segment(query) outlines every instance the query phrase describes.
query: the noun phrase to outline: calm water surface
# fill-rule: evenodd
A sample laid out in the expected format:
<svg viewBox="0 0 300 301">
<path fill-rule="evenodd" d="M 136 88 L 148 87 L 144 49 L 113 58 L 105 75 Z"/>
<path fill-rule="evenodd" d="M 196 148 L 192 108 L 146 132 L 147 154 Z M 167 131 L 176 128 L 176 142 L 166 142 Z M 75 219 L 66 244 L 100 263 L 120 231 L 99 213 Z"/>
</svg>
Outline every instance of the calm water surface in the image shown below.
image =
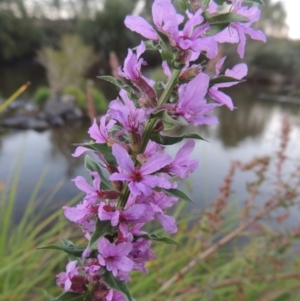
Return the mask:
<svg viewBox="0 0 300 301">
<path fill-rule="evenodd" d="M 300 157 L 300 105 L 280 104 L 273 101 L 259 100 L 257 96 L 259 88 L 243 84 L 238 89 L 231 92 L 235 104 L 238 109 L 232 112 L 225 108 L 220 108 L 217 112 L 219 124 L 215 126 L 195 128 L 195 131 L 199 133 L 210 142 L 197 141 L 192 157 L 199 159 L 199 166 L 197 170 L 186 184 L 180 183 L 181 187 L 189 189 L 191 195 L 197 203 L 192 208 L 203 208 L 215 197 L 232 160 L 241 160 L 245 162 L 256 156 L 274 154 L 278 148 L 282 116 L 286 115 L 290 117 L 292 125 L 291 137 L 288 149 L 288 155 L 297 161 Z M 78 175 L 89 176 L 83 165 L 83 158 L 74 158 L 70 155 L 74 150 L 72 143 L 87 141 L 90 137 L 85 133 L 90 125 L 79 122 L 60 128 L 56 128 L 40 133 L 33 131 L 7 131 L 0 136 L 0 183 L 5 183 L 16 168 L 21 170 L 17 196 L 16 219 L 20 217 L 37 182 L 40 178 L 43 171 L 47 172 L 38 195 L 41 203 L 56 189 L 58 190 L 49 206 L 49 210 L 59 207 L 78 194 L 78 190 L 70 180 Z M 235 179 L 233 186 L 235 199 L 242 204 L 246 199 L 245 182 L 255 178 L 252 173 L 240 173 Z M 262 187 L 260 198 L 266 198 L 272 191 L 272 186 Z M 181 145 L 168 147 L 165 150 L 173 156 Z M 297 218 L 298 212 L 294 212 L 293 223 Z M 21 165 L 17 163 L 21 157 Z M 260 87 L 260 92 L 265 89 Z"/>
</svg>

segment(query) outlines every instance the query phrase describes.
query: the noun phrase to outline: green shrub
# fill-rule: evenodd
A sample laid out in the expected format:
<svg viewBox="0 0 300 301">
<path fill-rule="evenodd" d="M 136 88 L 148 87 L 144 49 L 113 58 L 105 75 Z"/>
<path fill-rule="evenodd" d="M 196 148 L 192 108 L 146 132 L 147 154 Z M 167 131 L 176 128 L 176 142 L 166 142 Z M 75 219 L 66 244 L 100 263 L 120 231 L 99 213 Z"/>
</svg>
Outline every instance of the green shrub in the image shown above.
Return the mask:
<svg viewBox="0 0 300 301">
<path fill-rule="evenodd" d="M 73 95 L 76 99 L 76 104 L 77 104 L 79 108 L 84 109 L 88 108 L 87 107 L 86 98 L 84 93 L 80 88 L 73 86 L 67 86 L 63 91 L 63 93 L 64 95 L 68 94 Z"/>
<path fill-rule="evenodd" d="M 38 88 L 34 95 L 34 101 L 36 105 L 40 108 L 43 107 L 48 98 L 49 99 L 51 95 L 51 92 L 49 88 L 44 86 L 39 88 Z"/>
<path fill-rule="evenodd" d="M 107 109 L 108 105 L 105 97 L 103 93 L 96 89 L 93 89 L 92 91 L 93 97 L 95 108 L 97 112 L 105 112 Z"/>
</svg>

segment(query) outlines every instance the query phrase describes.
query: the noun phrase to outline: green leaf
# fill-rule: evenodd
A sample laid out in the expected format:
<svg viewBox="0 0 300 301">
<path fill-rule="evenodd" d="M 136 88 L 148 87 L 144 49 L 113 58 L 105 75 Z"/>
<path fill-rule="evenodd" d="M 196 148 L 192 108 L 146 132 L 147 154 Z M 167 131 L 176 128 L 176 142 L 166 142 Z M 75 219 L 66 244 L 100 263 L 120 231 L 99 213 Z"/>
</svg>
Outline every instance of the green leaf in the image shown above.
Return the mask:
<svg viewBox="0 0 300 301">
<path fill-rule="evenodd" d="M 112 273 L 108 271 L 106 271 L 102 274 L 102 278 L 105 283 L 111 288 L 120 292 L 124 294 L 128 301 L 133 301 L 133 300 L 127 286 L 126 282 L 124 282 L 114 277 Z"/>
<path fill-rule="evenodd" d="M 91 299 L 91 297 L 89 293 L 79 294 L 72 293 L 68 292 L 65 292 L 53 300 L 54 301 L 90 301 Z"/>
<path fill-rule="evenodd" d="M 213 78 L 210 79 L 210 86 L 212 86 L 216 84 L 223 83 L 239 82 L 242 81 L 235 78 L 222 75 L 223 76 L 220 76 Z"/>
<path fill-rule="evenodd" d="M 99 76 L 97 77 L 103 80 L 107 81 L 113 84 L 119 88 L 121 89 L 125 89 L 123 88 L 126 87 L 122 82 L 122 81 L 111 76 Z"/>
<path fill-rule="evenodd" d="M 36 248 L 39 249 L 45 249 L 60 250 L 64 251 L 68 254 L 72 255 L 76 257 L 81 257 L 83 252 L 85 249 L 85 247 L 81 246 L 69 245 L 71 246 L 63 246 L 52 244 Z"/>
<path fill-rule="evenodd" d="M 227 28 L 228 24 L 213 24 L 209 27 L 211 28 L 207 31 L 206 30 L 206 35 L 208 36 L 212 36 L 217 34 L 218 33 L 222 31 L 226 28 Z"/>
<path fill-rule="evenodd" d="M 181 191 L 177 189 L 163 189 L 164 192 L 169 195 L 177 197 L 180 199 L 182 199 L 184 201 L 192 203 L 195 203 L 188 195 Z"/>
<path fill-rule="evenodd" d="M 208 18 L 207 14 L 205 15 L 210 25 L 216 25 L 214 24 L 220 25 L 222 24 L 227 25 L 233 22 L 249 22 L 249 19 L 241 15 L 233 13 L 222 13 L 224 14 L 220 14 L 213 16 L 209 16 Z"/>
<path fill-rule="evenodd" d="M 222 5 L 227 1 L 225 0 L 213 0 L 216 4 L 221 6 Z"/>
<path fill-rule="evenodd" d="M 144 234 L 146 235 L 138 236 L 144 238 L 151 240 L 162 242 L 164 242 L 166 244 L 177 245 L 181 245 L 178 242 L 168 237 L 159 237 L 158 235 L 154 234 Z"/>
<path fill-rule="evenodd" d="M 116 165 L 116 161 L 114 156 L 112 154 L 112 150 L 107 144 L 93 143 L 85 143 L 81 144 L 73 144 L 76 146 L 82 146 L 89 149 L 100 152 L 104 157 L 107 162 L 113 165 Z"/>
<path fill-rule="evenodd" d="M 188 5 L 187 1 L 185 0 L 178 0 L 178 5 L 180 9 L 184 12 L 189 8 Z"/>
<path fill-rule="evenodd" d="M 97 218 L 96 226 L 95 230 L 91 237 L 89 244 L 89 249 L 93 249 L 92 248 L 98 240 L 100 238 L 106 235 L 112 235 L 116 233 L 116 227 L 112 227 L 110 221 L 101 221 L 98 219 Z"/>
<path fill-rule="evenodd" d="M 265 4 L 263 1 L 264 0 L 244 0 L 244 2 L 248 2 L 262 5 L 266 5 Z"/>
<path fill-rule="evenodd" d="M 87 155 L 85 157 L 85 163 L 84 163 L 87 170 L 91 171 L 95 171 L 99 174 L 101 179 L 101 183 L 100 185 L 102 190 L 108 190 L 112 189 L 111 184 L 112 183 L 108 181 L 104 175 L 101 169 L 98 164 L 94 161 Z"/>
<path fill-rule="evenodd" d="M 161 110 L 152 114 L 152 117 L 155 118 L 155 117 L 160 119 L 163 122 L 164 126 L 164 130 L 169 130 L 175 127 L 175 126 L 179 126 L 186 125 L 186 122 L 182 121 L 184 120 L 178 119 L 176 120 L 170 117 L 168 114 L 167 110 Z"/>
<path fill-rule="evenodd" d="M 151 136 L 151 139 L 156 142 L 162 145 L 172 145 L 182 141 L 184 139 L 196 139 L 206 141 L 206 140 L 199 135 L 195 133 L 189 133 L 191 134 L 187 134 L 180 136 L 173 136 L 155 135 Z"/>
</svg>

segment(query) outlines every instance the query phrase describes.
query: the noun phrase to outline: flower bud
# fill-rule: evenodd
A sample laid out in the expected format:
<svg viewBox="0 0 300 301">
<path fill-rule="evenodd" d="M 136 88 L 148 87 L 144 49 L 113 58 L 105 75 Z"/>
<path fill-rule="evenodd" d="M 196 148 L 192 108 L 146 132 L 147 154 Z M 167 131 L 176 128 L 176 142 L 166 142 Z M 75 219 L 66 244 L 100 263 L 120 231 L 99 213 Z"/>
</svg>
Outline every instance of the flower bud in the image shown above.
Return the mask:
<svg viewBox="0 0 300 301">
<path fill-rule="evenodd" d="M 201 66 L 194 66 L 196 67 L 192 67 L 187 69 L 180 74 L 179 79 L 182 81 L 189 81 L 196 77 L 201 71 Z"/>
<path fill-rule="evenodd" d="M 130 142 L 131 148 L 134 153 L 139 153 L 140 150 L 142 145 L 142 140 L 141 135 L 137 132 L 133 133 L 130 133 Z"/>
</svg>

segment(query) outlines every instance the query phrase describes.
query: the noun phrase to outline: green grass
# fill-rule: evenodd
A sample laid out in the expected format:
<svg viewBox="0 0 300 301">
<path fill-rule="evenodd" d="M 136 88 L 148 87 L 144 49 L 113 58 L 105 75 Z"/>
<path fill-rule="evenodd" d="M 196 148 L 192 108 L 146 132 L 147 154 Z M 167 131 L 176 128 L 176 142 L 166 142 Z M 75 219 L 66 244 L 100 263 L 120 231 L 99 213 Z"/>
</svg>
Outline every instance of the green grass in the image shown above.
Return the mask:
<svg viewBox="0 0 300 301">
<path fill-rule="evenodd" d="M 58 291 L 55 287 L 55 272 L 64 269 L 66 257 L 63 253 L 46 252 L 37 249 L 38 246 L 54 243 L 58 241 L 60 236 L 67 237 L 71 235 L 68 229 L 69 224 L 62 215 L 62 210 L 47 213 L 50 203 L 63 183 L 59 183 L 52 190 L 50 194 L 39 196 L 39 191 L 42 183 L 47 172 L 47 167 L 42 173 L 33 191 L 20 221 L 14 223 L 14 210 L 17 205 L 15 201 L 18 193 L 18 183 L 19 179 L 21 162 L 22 158 L 20 157 L 16 165 L 15 171 L 8 175 L 6 183 L 1 183 L 0 200 L 0 301 L 33 300 L 38 301 L 44 298 L 36 292 L 36 288 L 41 287 L 49 290 L 50 292 L 57 293 Z M 69 204 L 73 204 L 79 200 L 79 196 L 70 201 Z M 37 205 L 39 207 L 38 214 L 36 209 Z"/>
</svg>

